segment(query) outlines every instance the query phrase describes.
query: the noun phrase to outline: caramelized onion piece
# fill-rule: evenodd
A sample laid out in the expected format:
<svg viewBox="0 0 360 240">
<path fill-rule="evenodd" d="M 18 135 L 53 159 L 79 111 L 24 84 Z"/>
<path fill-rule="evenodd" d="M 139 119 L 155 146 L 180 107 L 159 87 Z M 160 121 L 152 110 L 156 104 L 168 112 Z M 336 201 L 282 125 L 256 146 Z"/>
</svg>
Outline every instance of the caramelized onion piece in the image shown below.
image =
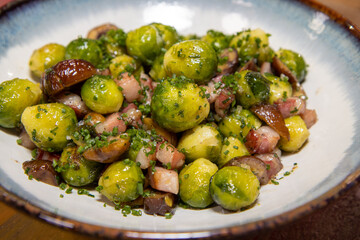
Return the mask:
<svg viewBox="0 0 360 240">
<path fill-rule="evenodd" d="M 87 79 L 96 74 L 96 68 L 90 63 L 84 60 L 78 59 L 71 59 L 69 60 L 65 60 L 58 63 L 52 67 L 50 71 L 46 73 L 42 80 L 42 85 L 45 95 L 52 96 L 60 92 L 66 88 L 83 81 Z"/>
<path fill-rule="evenodd" d="M 244 164 L 248 165 L 253 173 L 255 174 L 259 181 L 261 185 L 266 185 L 269 181 L 266 165 L 263 161 L 256 157 L 252 156 L 244 156 L 240 157 L 236 157 L 232 159 L 223 166 L 238 166 L 243 167 Z"/>
<path fill-rule="evenodd" d="M 238 54 L 236 50 L 232 48 L 228 48 L 223 50 L 222 51 L 219 58 L 220 60 L 223 59 L 227 61 L 217 67 L 220 71 L 219 74 L 222 75 L 231 74 L 235 72 L 237 67 L 239 63 L 238 58 Z"/>
<path fill-rule="evenodd" d="M 144 198 L 144 210 L 146 214 L 155 215 L 159 215 L 163 216 L 167 213 L 169 213 L 173 214 L 175 206 L 176 206 L 176 197 L 174 194 L 156 191 L 152 191 L 149 196 Z"/>
<path fill-rule="evenodd" d="M 125 135 L 122 135 L 114 137 L 109 137 L 110 144 L 106 146 L 99 148 L 91 148 L 84 151 L 83 155 L 86 159 L 103 163 L 111 163 L 117 160 L 123 153 L 127 151 L 130 145 L 129 140 L 129 138 Z"/>
<path fill-rule="evenodd" d="M 29 177 L 31 177 L 37 180 L 51 185 L 58 186 L 58 179 L 60 179 L 58 174 L 53 167 L 51 161 L 43 160 L 33 160 L 31 161 L 27 161 L 23 163 L 23 168 Z"/>
<path fill-rule="evenodd" d="M 109 23 L 106 23 L 99 26 L 95 27 L 88 32 L 87 37 L 89 39 L 94 39 L 94 40 L 98 39 L 103 35 L 104 35 L 110 30 L 117 30 L 118 28 L 118 27 L 114 25 Z"/>
<path fill-rule="evenodd" d="M 288 140 L 289 140 L 290 136 L 288 129 L 285 125 L 284 119 L 283 118 L 279 110 L 273 105 L 262 103 L 254 105 L 251 107 L 251 111 L 258 117 L 262 120 L 269 126 L 275 130 L 280 136 Z"/>
</svg>

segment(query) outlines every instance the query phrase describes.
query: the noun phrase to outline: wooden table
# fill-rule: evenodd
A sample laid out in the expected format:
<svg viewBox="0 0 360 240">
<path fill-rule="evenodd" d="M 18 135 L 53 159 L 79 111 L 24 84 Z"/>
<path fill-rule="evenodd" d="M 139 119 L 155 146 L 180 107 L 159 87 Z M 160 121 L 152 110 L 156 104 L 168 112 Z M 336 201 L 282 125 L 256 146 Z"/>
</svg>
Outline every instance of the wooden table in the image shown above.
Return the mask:
<svg viewBox="0 0 360 240">
<path fill-rule="evenodd" d="M 360 183 L 350 189 L 343 195 L 325 207 L 316 211 L 313 213 L 298 220 L 275 229 L 260 232 L 250 236 L 245 237 L 245 239 L 276 240 L 298 240 L 316 239 L 347 240 L 360 240 Z M 18 239 L 49 239 L 56 240 L 60 239 L 75 240 L 88 240 L 97 238 L 87 236 L 68 230 L 61 229 L 38 219 L 34 218 L 23 212 L 19 211 L 0 202 L 0 239 L 5 239 L 9 240 Z M 337 11 L 349 19 L 360 27 L 360 0 L 317 0 L 325 5 Z M 8 0 L 0 0 L 0 6 L 10 1 Z"/>
</svg>

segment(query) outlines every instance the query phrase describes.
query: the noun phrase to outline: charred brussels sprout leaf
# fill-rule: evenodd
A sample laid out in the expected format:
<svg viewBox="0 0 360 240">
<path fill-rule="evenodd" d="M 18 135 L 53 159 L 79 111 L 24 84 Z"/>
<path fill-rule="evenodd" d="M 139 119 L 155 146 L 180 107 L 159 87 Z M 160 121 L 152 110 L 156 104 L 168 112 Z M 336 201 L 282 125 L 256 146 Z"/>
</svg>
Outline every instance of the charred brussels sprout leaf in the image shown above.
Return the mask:
<svg viewBox="0 0 360 240">
<path fill-rule="evenodd" d="M 20 79 L 16 78 L 16 79 L 9 80 L 1 83 L 0 86 L 0 126 L 7 128 L 14 128 L 19 126 L 21 115 L 26 107 L 38 104 L 41 98 L 41 90 L 38 84 L 32 82 L 26 79 Z"/>
</svg>

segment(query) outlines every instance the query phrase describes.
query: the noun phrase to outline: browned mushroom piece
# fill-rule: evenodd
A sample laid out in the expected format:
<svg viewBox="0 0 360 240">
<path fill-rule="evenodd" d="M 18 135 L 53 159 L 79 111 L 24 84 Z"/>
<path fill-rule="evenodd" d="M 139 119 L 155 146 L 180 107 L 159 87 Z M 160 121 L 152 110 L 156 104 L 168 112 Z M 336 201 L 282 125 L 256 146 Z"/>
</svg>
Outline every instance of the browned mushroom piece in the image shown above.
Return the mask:
<svg viewBox="0 0 360 240">
<path fill-rule="evenodd" d="M 150 191 L 152 192 L 148 196 L 144 198 L 144 210 L 146 214 L 153 215 L 158 215 L 165 216 L 166 213 L 170 213 L 172 214 L 174 213 L 174 209 L 176 205 L 176 195 L 172 194 L 173 193 L 168 193 L 157 191 Z"/>
<path fill-rule="evenodd" d="M 260 73 L 263 74 L 268 73 L 273 74 L 272 71 L 271 67 L 271 63 L 269 62 L 263 62 L 261 65 L 260 69 Z"/>
<path fill-rule="evenodd" d="M 19 145 L 20 145 L 28 149 L 32 150 L 36 148 L 36 146 L 33 142 L 28 134 L 25 129 L 22 129 L 19 137 L 20 140 Z"/>
<path fill-rule="evenodd" d="M 244 156 L 240 157 L 236 157 L 232 159 L 223 166 L 235 166 L 246 167 L 246 165 L 250 167 L 251 171 L 256 175 L 261 185 L 266 185 L 269 181 L 266 164 L 263 161 L 256 157 L 252 156 Z"/>
<path fill-rule="evenodd" d="M 272 105 L 264 103 L 260 103 L 260 104 L 253 105 L 250 110 L 258 117 L 262 120 L 269 126 L 273 129 L 282 137 L 289 140 L 290 136 L 289 131 L 285 124 L 284 120 L 280 112 L 275 105 Z"/>
<path fill-rule="evenodd" d="M 96 72 L 96 68 L 90 63 L 84 60 L 78 59 L 68 59 L 70 60 L 65 60 L 58 63 L 49 70 L 42 79 L 42 86 L 44 93 L 48 95 L 48 96 L 52 96 L 64 90 L 64 89 L 83 81 L 93 76 Z"/>
<path fill-rule="evenodd" d="M 228 48 L 223 50 L 222 51 L 220 54 L 219 60 L 221 64 L 217 66 L 220 71 L 218 74 L 219 75 L 233 74 L 238 66 L 239 63 L 238 58 L 238 54 L 236 50 L 232 48 Z"/>
<path fill-rule="evenodd" d="M 130 146 L 129 137 L 125 134 L 124 134 L 113 137 L 112 136 L 108 137 L 109 145 L 104 146 L 100 148 L 90 148 L 86 150 L 83 154 L 84 157 L 89 160 L 96 161 L 102 163 L 111 163 L 117 160 L 123 153 L 127 151 Z"/>
<path fill-rule="evenodd" d="M 293 92 L 293 96 L 306 96 L 306 94 L 302 87 L 298 81 L 296 77 L 290 70 L 280 59 L 275 56 L 273 59 L 272 63 L 272 67 L 273 67 L 277 75 L 279 76 L 282 74 L 283 74 L 289 78 L 289 82 L 292 86 Z"/>
<path fill-rule="evenodd" d="M 42 160 L 34 160 L 30 161 L 27 161 L 23 163 L 23 168 L 29 177 L 29 178 L 33 178 L 37 180 L 51 185 L 58 186 L 59 182 L 59 175 L 55 170 L 52 165 L 52 161 Z"/>
<path fill-rule="evenodd" d="M 87 37 L 89 39 L 94 39 L 94 40 L 98 39 L 102 36 L 106 34 L 109 30 L 116 30 L 119 28 L 113 24 L 107 23 L 99 26 L 95 27 L 88 32 Z"/>
<path fill-rule="evenodd" d="M 246 64 L 238 69 L 237 72 L 240 72 L 245 70 L 258 71 L 258 67 L 257 67 L 255 59 L 253 58 L 254 59 L 249 60 Z"/>
<path fill-rule="evenodd" d="M 81 119 L 87 114 L 91 111 L 85 104 L 82 100 L 80 96 L 74 93 L 66 91 L 67 92 L 62 92 L 53 97 L 53 98 L 55 101 L 56 102 L 62 103 L 68 106 L 73 109 L 78 119 Z"/>
</svg>

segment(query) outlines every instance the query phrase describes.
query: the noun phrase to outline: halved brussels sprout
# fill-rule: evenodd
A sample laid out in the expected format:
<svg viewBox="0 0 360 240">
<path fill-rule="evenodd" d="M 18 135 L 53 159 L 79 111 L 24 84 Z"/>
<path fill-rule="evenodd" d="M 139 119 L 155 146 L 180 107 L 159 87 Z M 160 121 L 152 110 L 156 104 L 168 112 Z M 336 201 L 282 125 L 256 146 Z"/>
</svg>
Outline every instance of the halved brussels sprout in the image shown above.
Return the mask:
<svg viewBox="0 0 360 240">
<path fill-rule="evenodd" d="M 133 58 L 127 55 L 120 55 L 122 56 L 118 56 L 112 59 L 110 64 L 109 67 L 111 73 L 114 78 L 117 78 L 121 73 L 126 72 L 131 73 L 131 74 L 136 72 L 136 71 L 140 69 L 141 66 L 138 61 L 137 61 Z"/>
<path fill-rule="evenodd" d="M 230 36 L 228 36 L 224 34 L 221 32 L 213 30 L 208 30 L 206 35 L 205 35 L 200 39 L 210 44 L 215 50 L 217 52 L 219 52 L 224 49 L 229 47 L 230 40 Z"/>
<path fill-rule="evenodd" d="M 87 107 L 94 111 L 98 113 L 105 114 L 116 112 L 121 108 L 123 101 L 123 96 L 121 91 L 115 82 L 110 78 L 106 76 L 96 75 L 85 81 L 81 89 L 81 96 L 83 100 Z"/>
<path fill-rule="evenodd" d="M 100 178 L 98 184 L 103 189 L 99 192 L 110 200 L 116 203 L 126 202 L 134 200 L 138 197 L 143 193 L 144 177 L 140 167 L 134 162 L 128 159 L 112 163 L 104 172 Z"/>
<path fill-rule="evenodd" d="M 237 107 L 233 113 L 225 117 L 219 124 L 219 129 L 222 134 L 227 137 L 233 136 L 234 137 L 241 138 L 245 138 L 248 133 L 252 128 L 256 129 L 260 127 L 262 123 L 261 122 L 253 113 L 246 109 L 240 108 L 242 107 Z"/>
<path fill-rule="evenodd" d="M 218 162 L 217 163 L 219 167 L 221 167 L 234 158 L 243 156 L 250 155 L 244 143 L 239 140 L 238 138 L 230 137 L 224 140 L 223 146 L 221 150 L 221 156 Z"/>
<path fill-rule="evenodd" d="M 96 67 L 100 65 L 102 61 L 102 53 L 101 49 L 98 44 L 97 41 L 90 39 L 83 38 L 79 38 L 72 41 L 66 46 L 65 55 L 65 59 L 81 59 L 87 61 L 91 63 Z"/>
<path fill-rule="evenodd" d="M 290 135 L 290 140 L 288 141 L 282 137 L 279 142 L 280 149 L 281 149 L 288 152 L 293 152 L 297 151 L 301 148 L 308 138 L 310 134 L 307 128 L 305 123 L 301 117 L 297 115 L 289 118 L 284 119 L 286 127 L 288 128 Z"/>
<path fill-rule="evenodd" d="M 277 53 L 276 51 L 276 54 L 281 61 L 285 64 L 296 77 L 297 79 L 300 83 L 304 80 L 307 73 L 307 65 L 303 57 L 299 54 L 293 51 L 287 49 L 283 49 L 281 47 Z"/>
<path fill-rule="evenodd" d="M 165 54 L 164 59 L 164 67 L 166 72 L 168 76 L 173 76 L 174 74 L 177 76 L 184 76 L 188 78 L 193 79 L 196 83 L 201 84 L 206 84 L 213 76 L 216 72 L 217 68 L 217 56 L 215 50 L 206 42 L 199 40 L 187 40 L 173 45 Z"/>
<path fill-rule="evenodd" d="M 221 169 L 211 178 L 210 187 L 210 193 L 214 201 L 219 205 L 228 210 L 235 211 L 239 210 L 244 207 L 251 205 L 257 198 L 259 194 L 260 184 L 258 178 L 248 169 L 236 166 L 229 166 Z"/>
<path fill-rule="evenodd" d="M 169 78 L 163 81 L 155 88 L 151 103 L 151 111 L 153 119 L 162 127 L 173 132 L 180 132 L 194 127 L 204 120 L 208 116 L 210 109 L 209 104 L 205 95 L 205 92 L 190 80 L 183 77 L 175 77 L 173 78 Z"/>
<path fill-rule="evenodd" d="M 238 52 L 241 65 L 247 62 L 253 58 L 257 58 L 261 62 L 267 61 L 271 61 L 273 56 L 273 52 L 269 45 L 268 36 L 263 30 L 258 28 L 254 30 L 247 30 L 239 33 L 232 39 L 230 43 L 230 47 L 235 48 Z"/>
<path fill-rule="evenodd" d="M 265 78 L 258 72 L 254 72 L 246 70 L 239 73 L 235 73 L 235 78 L 238 83 L 239 88 L 236 93 L 236 99 L 243 107 L 248 108 L 253 105 L 257 103 L 268 101 L 270 92 L 269 81 Z"/>
<path fill-rule="evenodd" d="M 182 136 L 179 141 L 177 148 L 183 151 L 186 157 L 186 162 L 191 162 L 199 158 L 204 158 L 216 163 L 220 157 L 220 153 L 222 146 L 222 138 L 218 130 L 212 126 L 203 124 L 195 127 L 186 131 Z"/>
<path fill-rule="evenodd" d="M 217 172 L 218 168 L 215 164 L 208 160 L 203 158 L 199 158 L 182 169 L 179 175 L 180 183 L 180 197 L 182 201 L 188 204 L 193 207 L 198 208 L 204 208 L 210 205 L 213 201 L 210 195 L 209 186 L 211 177 Z"/>
<path fill-rule="evenodd" d="M 102 169 L 103 165 L 97 162 L 87 160 L 83 157 L 77 152 L 77 147 L 68 146 L 64 149 L 58 162 L 57 161 L 57 166 L 56 170 L 60 172 L 62 177 L 67 184 L 78 187 L 87 185 L 95 181 L 99 176 Z"/>
<path fill-rule="evenodd" d="M 31 56 L 29 62 L 29 66 L 34 75 L 38 77 L 41 77 L 42 73 L 47 69 L 51 67 L 61 61 L 65 59 L 65 47 L 59 44 L 53 43 L 49 43 L 34 51 Z"/>
<path fill-rule="evenodd" d="M 164 42 L 162 38 L 158 29 L 154 26 L 150 25 L 146 25 L 132 31 L 128 32 L 126 40 L 126 45 L 128 54 L 138 59 L 147 65 L 151 65 L 153 60 L 160 54 L 162 49 L 164 46 Z"/>
<path fill-rule="evenodd" d="M 175 28 L 171 27 L 172 26 L 165 25 L 158 23 L 153 23 L 149 25 L 151 25 L 156 27 L 159 31 L 162 38 L 164 42 L 164 47 L 165 49 L 169 49 L 172 45 L 179 41 L 179 36 Z"/>
<path fill-rule="evenodd" d="M 26 79 L 15 78 L 11 80 L 5 81 L 0 84 L 0 126 L 7 128 L 14 128 L 19 126 L 21 115 L 26 107 L 34 105 L 38 103 L 41 99 L 42 93 L 39 84 L 34 83 Z"/>
<path fill-rule="evenodd" d="M 271 82 L 269 86 L 270 87 L 269 100 L 268 100 L 270 104 L 273 104 L 276 100 L 281 99 L 285 99 L 292 96 L 292 87 L 288 80 L 289 79 L 285 76 L 278 77 L 271 75 L 273 74 L 265 74 L 265 77 Z"/>
<path fill-rule="evenodd" d="M 21 121 L 24 126 L 26 131 L 36 146 L 46 151 L 52 152 L 56 151 L 60 151 L 66 146 L 68 141 L 67 138 L 73 132 L 76 127 L 77 119 L 74 110 L 67 106 L 63 104 L 59 103 L 49 103 L 47 104 L 41 104 L 29 107 L 25 109 L 21 117 Z"/>
</svg>

